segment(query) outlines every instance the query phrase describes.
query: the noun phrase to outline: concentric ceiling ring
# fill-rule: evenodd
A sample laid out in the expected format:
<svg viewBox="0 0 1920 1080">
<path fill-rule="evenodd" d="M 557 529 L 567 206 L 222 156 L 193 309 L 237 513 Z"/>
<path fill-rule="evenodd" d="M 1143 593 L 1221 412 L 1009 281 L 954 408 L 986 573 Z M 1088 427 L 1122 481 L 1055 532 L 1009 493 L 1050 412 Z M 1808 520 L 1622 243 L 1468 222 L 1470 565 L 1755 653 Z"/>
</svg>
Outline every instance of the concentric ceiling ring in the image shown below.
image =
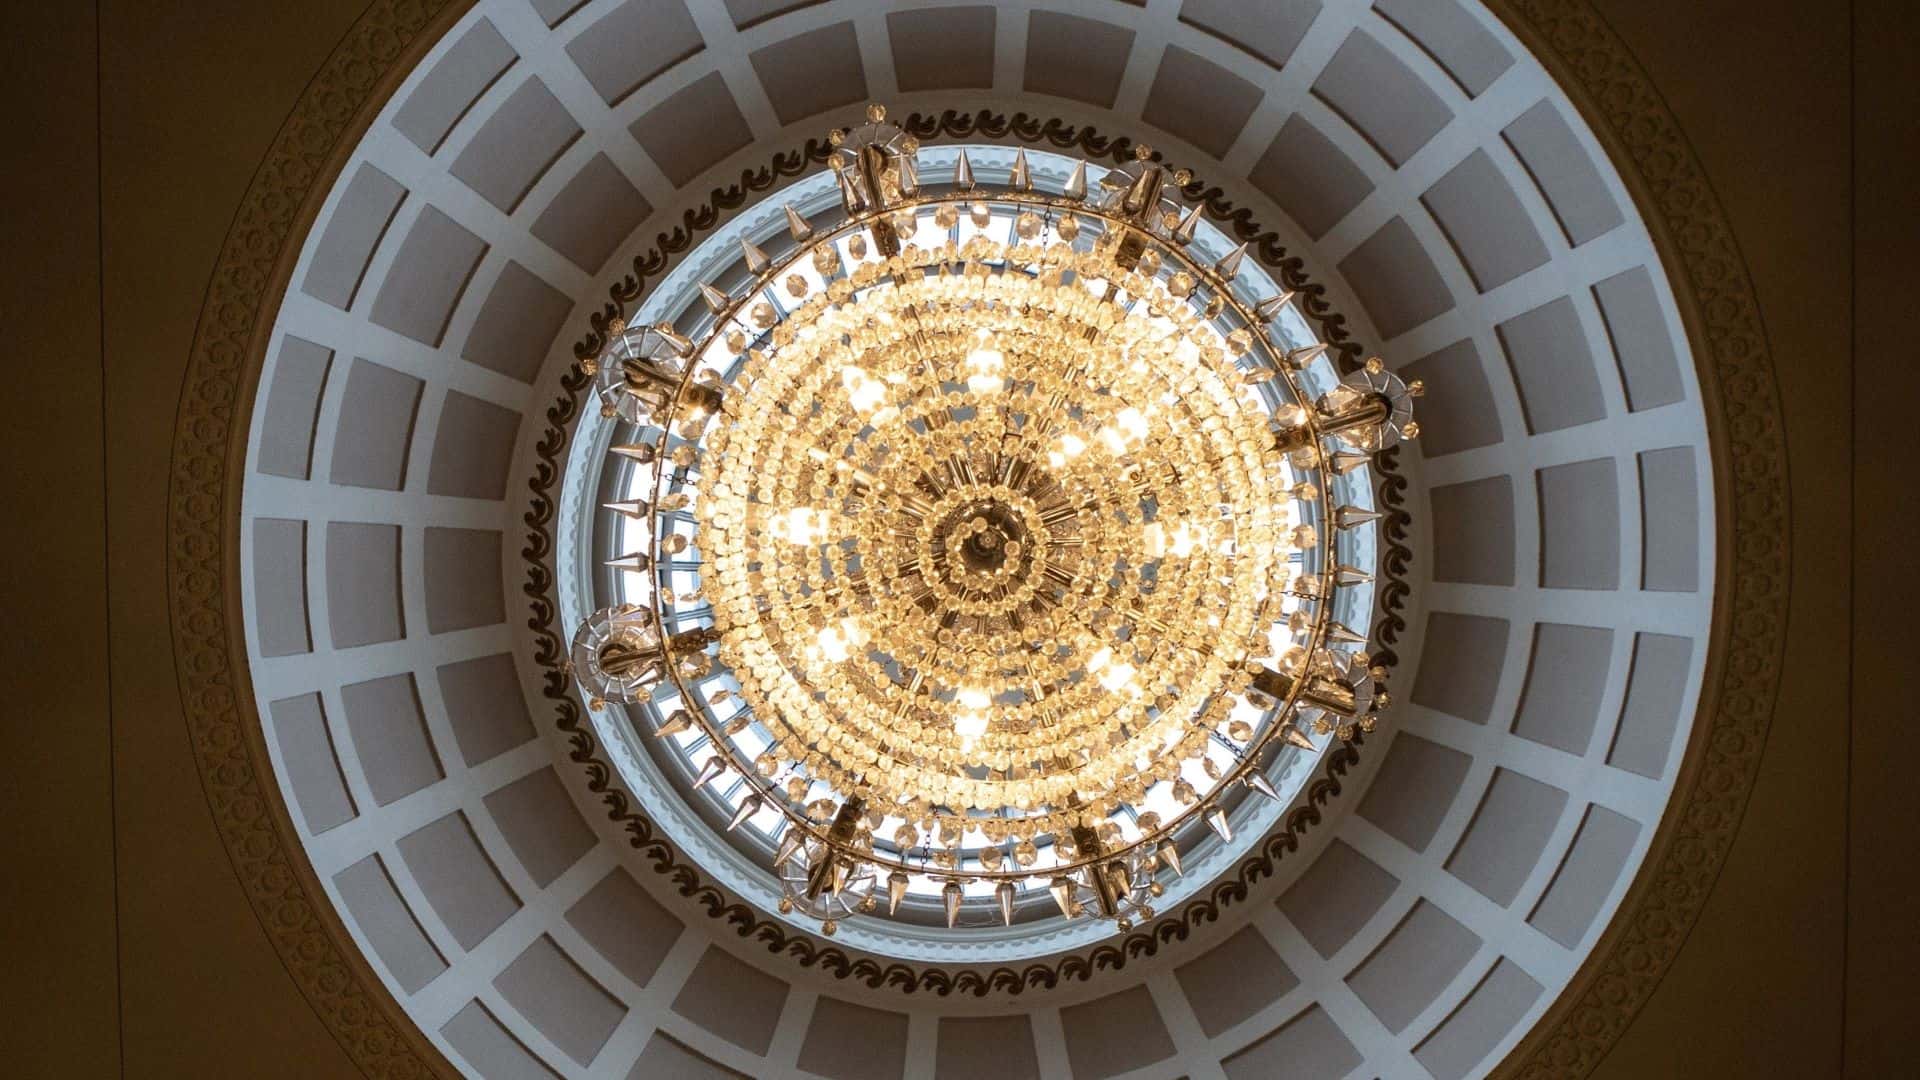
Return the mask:
<svg viewBox="0 0 1920 1080">
<path fill-rule="evenodd" d="M 1569 15 L 1555 12 L 1542 13 L 1541 18 L 1558 20 L 1553 24 L 1560 28 L 1566 47 L 1593 50 L 1585 54 L 1588 58 L 1609 62 L 1585 65 L 1590 77 L 1605 85 L 1617 99 L 1634 101 L 1633 116 L 1649 116 L 1664 123 L 1655 123 L 1653 133 L 1635 141 L 1634 146 L 1641 146 L 1650 140 L 1670 147 L 1678 142 L 1672 132 L 1670 120 L 1651 99 L 1643 84 L 1634 81 L 1639 77 L 1633 74 L 1630 61 L 1610 62 L 1619 58 L 1617 47 L 1612 46 L 1603 28 L 1597 30 L 1584 11 L 1576 10 Z M 1699 280 L 1706 281 L 1716 299 L 1730 299 L 1737 302 L 1716 309 L 1711 319 L 1718 332 L 1725 332 L 1733 337 L 1720 339 L 1751 343 L 1760 341 L 1752 315 L 1751 298 L 1745 295 L 1743 280 L 1728 280 L 1724 275 L 1709 274 Z M 1690 157 L 1682 149 L 1677 158 L 1667 157 L 1662 161 L 1678 160 L 1678 165 L 1661 165 L 1658 179 L 1661 184 L 1676 184 L 1696 191 L 1699 187 L 1699 177 Z M 1726 376 L 1737 381 L 1744 380 L 1741 385 L 1751 382 L 1754 366 L 1765 367 L 1765 352 L 1743 347 L 1726 358 L 1730 366 Z M 1771 653 L 1764 642 L 1741 642 L 1736 647 L 1754 655 L 1747 658 L 1759 660 L 1757 664 L 1744 663 L 1732 666 L 1738 670 L 1761 673 L 1757 676 L 1763 683 L 1769 678 L 1767 658 Z M 1738 722 L 1744 729 L 1751 730 L 1754 714 L 1750 706 L 1754 694 L 1758 692 L 1758 700 L 1771 701 L 1763 687 L 1757 689 L 1749 687 L 1744 690 L 1740 698 Z M 1767 452 L 1767 432 L 1778 430 L 1763 423 L 1754 438 L 1734 446 L 1734 452 L 1755 454 L 1764 460 Z M 1722 222 L 1717 229 L 1708 228 L 1704 234 L 1694 231 L 1687 232 L 1693 237 L 1705 236 L 1704 245 L 1725 249 L 1725 230 Z M 1758 517 L 1748 517 L 1742 509 L 1733 527 L 1764 527 L 1765 521 Z M 1751 759 L 1737 754 L 1732 759 L 1719 761 L 1715 767 L 1724 773 L 1730 767 L 1737 776 L 1741 761 Z M 1695 253 L 1693 246 L 1684 249 L 1676 247 L 1670 252 L 1676 264 L 1683 259 L 1691 259 Z M 203 321 L 203 345 L 221 336 L 208 328 L 217 325 L 211 321 Z M 1764 414 L 1767 401 L 1757 401 L 1750 396 L 1741 398 L 1743 408 L 1757 408 Z M 1689 207 L 1707 207 L 1708 211 L 1699 211 L 1711 217 L 1712 199 L 1708 198 L 1688 200 Z M 183 684 L 198 685 L 199 676 L 183 666 Z M 1665 920 L 1666 925 L 1685 925 L 1686 901 L 1680 901 L 1681 918 Z M 1733 791 L 1736 804 L 1741 785 L 1720 783 L 1717 787 L 1719 791 Z M 224 371 L 224 367 L 207 368 L 203 365 L 196 369 L 195 380 L 203 379 L 209 370 Z M 1778 549 L 1766 549 L 1763 544 L 1757 557 L 1777 559 Z M 1749 595 L 1749 603 L 1755 599 L 1764 604 L 1770 594 L 1764 588 L 1757 594 Z M 232 400 L 232 394 L 221 397 L 214 386 L 206 400 Z M 182 623 L 183 649 L 190 640 L 190 623 Z M 1682 312 L 1692 312 L 1690 293 L 1682 297 Z M 183 474 L 182 483 L 189 486 L 195 482 L 191 475 L 210 475 L 203 472 L 196 474 Z M 1698 872 L 1685 870 L 1681 876 L 1687 881 L 1697 880 Z M 190 394 L 199 395 L 201 381 L 190 381 Z M 1766 576 L 1765 567 L 1746 567 L 1743 569 Z M 1672 934 L 1655 934 L 1656 941 L 1673 941 Z M 1656 955 L 1670 955 L 1665 945 L 1656 945 Z M 203 460 L 183 453 L 182 461 L 197 462 Z M 1730 571 L 1736 584 L 1741 580 L 1741 570 Z M 200 415 L 190 407 L 182 412 L 184 417 Z M 1591 1029 L 1601 1031 L 1612 1030 L 1604 1023 Z M 1778 475 L 1762 467 L 1760 475 Z M 1681 224 L 1700 224 L 1694 221 L 1674 224 L 1677 233 Z M 1759 723 L 1764 727 L 1764 706 Z M 253 250 L 271 250 L 271 245 L 264 249 L 256 246 Z M 1711 876 L 1711 858 L 1706 873 Z M 210 779 L 210 791 L 214 790 L 214 781 Z M 1640 182 L 1630 176 L 1629 183 Z M 283 826 L 298 832 L 293 825 Z M 1710 851 L 1714 842 L 1708 837 Z M 190 396 L 189 403 L 200 398 Z M 1633 990 L 1625 1000 L 1631 1001 Z M 382 52 L 381 57 L 392 55 Z M 198 355 L 195 363 L 201 364 Z M 1618 98 L 1622 92 L 1626 98 Z M 1741 506 L 1747 505 L 1743 498 Z"/>
</svg>

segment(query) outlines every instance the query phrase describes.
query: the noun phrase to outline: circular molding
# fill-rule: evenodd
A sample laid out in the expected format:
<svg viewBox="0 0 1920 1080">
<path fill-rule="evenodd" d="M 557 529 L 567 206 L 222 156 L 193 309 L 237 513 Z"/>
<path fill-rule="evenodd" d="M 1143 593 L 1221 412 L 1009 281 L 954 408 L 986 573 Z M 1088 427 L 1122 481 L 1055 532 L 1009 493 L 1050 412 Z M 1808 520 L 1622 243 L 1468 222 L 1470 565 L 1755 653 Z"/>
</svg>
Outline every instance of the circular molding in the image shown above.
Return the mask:
<svg viewBox="0 0 1920 1080">
<path fill-rule="evenodd" d="M 1649 997 L 1697 918 L 1733 840 L 1757 768 L 1778 686 L 1788 585 L 1786 468 L 1778 396 L 1753 289 L 1727 219 L 1674 118 L 1624 45 L 1585 0 L 1490 0 L 1490 6 L 1560 82 L 1600 137 L 1654 234 L 1700 366 L 1722 524 L 1707 677 L 1671 803 L 1624 903 L 1577 975 L 1501 1070 L 1529 1077 L 1590 1072 Z M 371 1076 L 405 1077 L 452 1072 L 373 974 L 322 895 L 275 785 L 251 688 L 239 609 L 238 507 L 247 419 L 274 315 L 308 226 L 353 144 L 414 62 L 469 5 L 461 0 L 376 0 L 322 67 L 271 146 L 243 201 L 216 263 L 194 343 L 177 418 L 170 474 L 168 537 L 170 611 L 183 707 L 211 810 L 250 902 L 298 986 L 357 1065 Z"/>
<path fill-rule="evenodd" d="M 459 1074 L 415 1027 L 370 967 L 325 897 L 276 789 L 251 685 L 240 605 L 239 512 L 248 412 L 258 383 L 268 336 L 303 237 L 352 146 L 405 74 L 470 4 L 470 0 L 378 0 L 361 16 L 317 73 L 276 136 L 242 200 L 216 262 L 198 322 L 176 419 L 169 476 L 167 542 L 169 611 L 182 706 L 209 807 L 246 896 L 289 974 L 346 1053 L 367 1076 L 395 1080 Z"/>
</svg>

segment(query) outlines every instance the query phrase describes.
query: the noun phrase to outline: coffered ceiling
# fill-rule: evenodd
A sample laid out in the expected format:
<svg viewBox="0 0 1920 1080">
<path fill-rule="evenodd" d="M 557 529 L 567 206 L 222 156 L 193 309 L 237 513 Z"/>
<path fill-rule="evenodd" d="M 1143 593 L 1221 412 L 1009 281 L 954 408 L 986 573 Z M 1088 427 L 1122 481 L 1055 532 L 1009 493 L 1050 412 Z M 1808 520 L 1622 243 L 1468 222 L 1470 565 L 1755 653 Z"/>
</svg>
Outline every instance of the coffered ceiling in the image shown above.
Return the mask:
<svg viewBox="0 0 1920 1080">
<path fill-rule="evenodd" d="M 240 542 L 251 681 L 278 781 L 324 893 L 409 1019 L 460 1069 L 482 1076 L 1426 1076 L 1474 1076 L 1502 1058 L 1574 978 L 1640 865 L 1673 789 L 1707 658 L 1715 576 L 1715 492 L 1702 393 L 1669 278 L 1626 185 L 1563 89 L 1490 11 L 1453 0 L 956 4 L 480 0 L 406 74 L 346 161 L 306 236 L 272 329 L 249 439 Z M 911 110 L 1019 110 L 1144 139 L 1252 211 L 1330 292 L 1367 348 L 1430 387 L 1417 446 L 1406 453 L 1413 601 L 1401 639 L 1401 701 L 1318 826 L 1248 902 L 1156 956 L 1054 992 L 960 1002 L 861 986 L 753 945 L 680 897 L 607 816 L 556 727 L 527 625 L 524 510 L 549 403 L 607 289 L 717 187 L 851 118 L 870 99 Z"/>
</svg>

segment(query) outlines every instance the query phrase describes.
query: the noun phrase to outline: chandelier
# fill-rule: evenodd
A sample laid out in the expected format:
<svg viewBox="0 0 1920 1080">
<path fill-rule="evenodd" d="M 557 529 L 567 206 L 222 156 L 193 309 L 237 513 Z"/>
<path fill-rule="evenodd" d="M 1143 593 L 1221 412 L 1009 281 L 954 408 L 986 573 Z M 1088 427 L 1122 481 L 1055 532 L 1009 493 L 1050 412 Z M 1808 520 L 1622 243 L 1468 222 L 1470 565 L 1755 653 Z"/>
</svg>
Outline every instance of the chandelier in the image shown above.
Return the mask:
<svg viewBox="0 0 1920 1080">
<path fill-rule="evenodd" d="M 964 150 L 940 179 L 920 175 L 918 142 L 871 105 L 864 125 L 830 135 L 841 206 L 822 220 L 785 209 L 788 243 L 740 241 L 746 280 L 699 286 L 707 316 L 691 326 L 612 324 L 606 348 L 588 364 L 604 413 L 640 433 L 612 448 L 641 471 L 643 496 L 608 504 L 645 540 L 612 564 L 645 580 L 644 600 L 600 608 L 577 629 L 569 663 L 590 704 L 653 702 L 654 737 L 697 742 L 705 752 L 692 786 L 745 785 L 727 827 L 769 817 L 781 912 L 818 919 L 828 935 L 854 914 L 896 913 L 909 893 L 938 897 L 951 928 L 966 897 L 987 895 L 1008 925 L 1029 896 L 1048 895 L 1057 918 L 1108 918 L 1121 930 L 1150 917 L 1195 822 L 1230 840 L 1229 798 L 1244 790 L 1279 799 L 1267 767 L 1275 754 L 1370 730 L 1389 699 L 1365 631 L 1335 619 L 1338 595 L 1372 580 L 1348 553 L 1369 551 L 1380 514 L 1367 505 L 1335 505 L 1327 480 L 1368 466 L 1374 452 L 1417 434 L 1409 401 L 1420 393 L 1373 360 L 1339 373 L 1325 343 L 1286 345 L 1272 329 L 1294 295 L 1251 295 L 1242 246 L 1215 260 L 1195 253 L 1201 207 L 1178 205 L 1188 174 L 1156 163 L 1147 147 L 1091 185 L 1084 160 L 1061 183 L 1037 184 L 1022 150 L 1001 183 L 978 180 Z M 689 686 L 723 675 L 736 708 L 725 716 Z"/>
</svg>

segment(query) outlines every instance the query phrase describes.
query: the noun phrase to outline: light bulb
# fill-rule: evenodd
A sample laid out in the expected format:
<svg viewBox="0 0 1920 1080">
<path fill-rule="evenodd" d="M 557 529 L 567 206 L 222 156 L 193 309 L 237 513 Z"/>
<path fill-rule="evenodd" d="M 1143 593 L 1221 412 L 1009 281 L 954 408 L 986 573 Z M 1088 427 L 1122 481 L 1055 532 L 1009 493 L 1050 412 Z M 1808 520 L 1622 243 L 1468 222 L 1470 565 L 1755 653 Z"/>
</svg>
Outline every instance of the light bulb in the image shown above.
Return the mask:
<svg viewBox="0 0 1920 1080">
<path fill-rule="evenodd" d="M 970 392 L 981 395 L 998 393 L 1005 387 L 1005 381 L 1001 374 L 1005 364 L 1004 355 L 996 349 L 980 347 L 969 352 L 965 360 L 965 368 L 968 372 L 967 385 Z"/>
<path fill-rule="evenodd" d="M 847 392 L 850 403 L 857 413 L 864 415 L 873 414 L 887 398 L 887 387 L 885 383 L 872 377 L 859 367 L 847 366 L 842 368 L 842 384 Z"/>
<path fill-rule="evenodd" d="M 822 656 L 830 662 L 838 663 L 845 660 L 850 654 L 849 641 L 840 628 L 836 626 L 828 626 L 820 630 L 817 635 L 818 647 Z"/>
<path fill-rule="evenodd" d="M 826 512 L 805 507 L 797 507 L 774 517 L 769 525 L 770 532 L 777 538 L 784 539 L 796 545 L 808 546 L 826 541 L 829 517 Z"/>
<path fill-rule="evenodd" d="M 1157 559 L 1163 558 L 1167 551 L 1167 543 L 1166 530 L 1160 522 L 1156 521 L 1145 526 L 1142 531 L 1142 548 L 1150 558 Z"/>
<path fill-rule="evenodd" d="M 1099 673 L 1098 678 L 1101 685 L 1111 692 L 1118 692 L 1132 689 L 1136 670 L 1132 665 L 1124 663 L 1112 663 Z"/>
<path fill-rule="evenodd" d="M 986 733 L 989 721 L 986 710 L 991 707 L 991 696 L 986 690 L 976 687 L 960 688 L 956 695 L 956 702 L 963 710 L 955 715 L 954 730 L 961 739 L 961 746 L 964 751 L 971 752 L 977 744 L 979 738 Z"/>
</svg>

